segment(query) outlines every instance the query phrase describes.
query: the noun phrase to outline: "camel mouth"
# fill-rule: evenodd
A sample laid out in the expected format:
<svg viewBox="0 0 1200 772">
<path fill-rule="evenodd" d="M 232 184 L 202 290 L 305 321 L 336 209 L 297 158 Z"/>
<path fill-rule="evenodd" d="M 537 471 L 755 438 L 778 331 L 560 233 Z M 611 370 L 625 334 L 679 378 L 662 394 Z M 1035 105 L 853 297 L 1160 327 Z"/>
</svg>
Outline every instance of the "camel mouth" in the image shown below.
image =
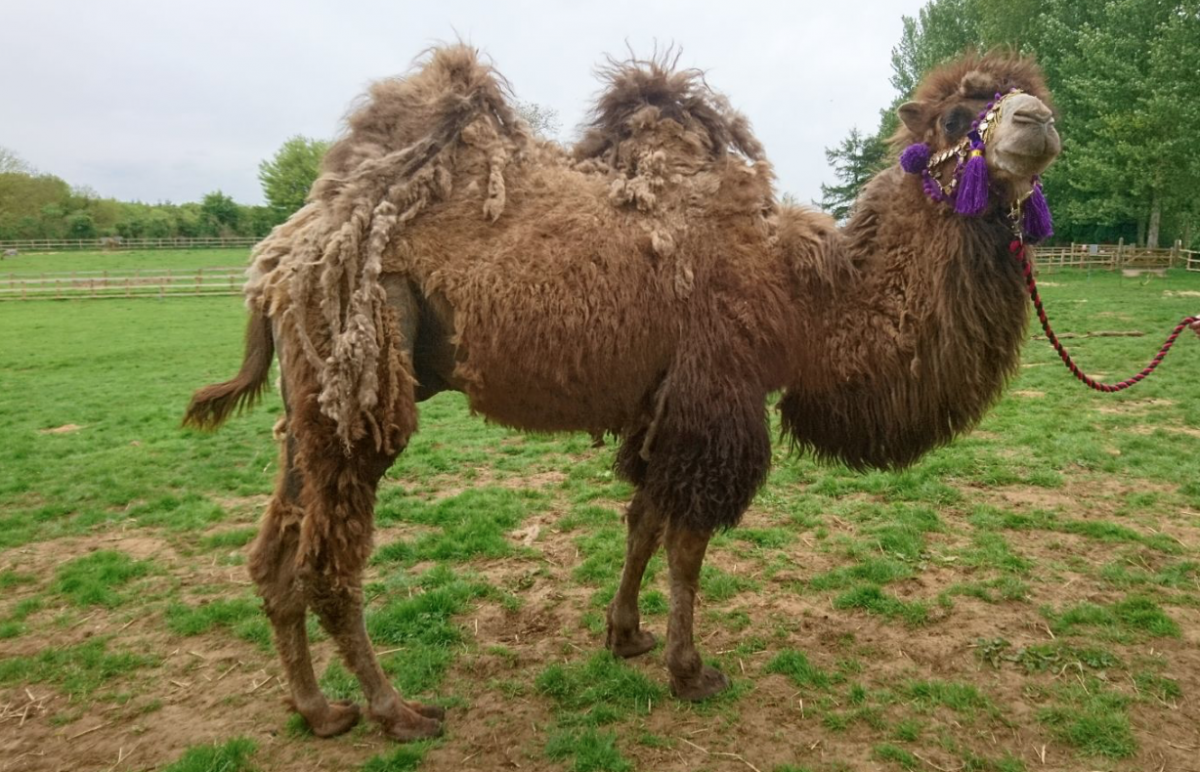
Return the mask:
<svg viewBox="0 0 1200 772">
<path fill-rule="evenodd" d="M 1052 127 L 1043 124 L 1024 130 L 996 144 L 990 153 L 992 164 L 998 171 L 1016 177 L 1028 177 L 1042 173 L 1057 158 L 1061 151 L 1061 141 Z"/>
</svg>

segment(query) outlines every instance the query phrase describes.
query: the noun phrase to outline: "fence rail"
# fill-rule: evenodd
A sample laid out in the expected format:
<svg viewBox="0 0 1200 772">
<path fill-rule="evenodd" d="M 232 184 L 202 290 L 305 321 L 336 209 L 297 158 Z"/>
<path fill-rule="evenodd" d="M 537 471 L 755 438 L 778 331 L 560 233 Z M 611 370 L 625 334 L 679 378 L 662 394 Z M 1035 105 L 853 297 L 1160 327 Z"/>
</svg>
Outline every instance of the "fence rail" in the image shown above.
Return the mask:
<svg viewBox="0 0 1200 772">
<path fill-rule="evenodd" d="M 0 301 L 126 298 L 154 298 L 240 295 L 245 279 L 245 267 L 178 270 L 81 271 L 32 275 L 0 274 Z"/>
<path fill-rule="evenodd" d="M 1036 252 L 1036 260 L 1039 270 L 1053 270 L 1059 268 L 1081 268 L 1093 270 L 1156 271 L 1174 267 L 1185 267 L 1189 270 L 1200 270 L 1200 253 L 1182 248 L 1182 243 L 1177 241 L 1171 248 L 1148 248 L 1125 244 L 1122 240 L 1117 244 L 1073 244 L 1069 246 L 1038 248 Z"/>
<path fill-rule="evenodd" d="M 262 239 L 255 237 L 160 238 L 150 238 L 128 239 L 107 237 L 95 239 L 44 239 L 0 241 L 0 255 L 11 250 L 22 252 L 44 252 L 98 250 L 111 251 L 177 249 L 248 248 L 253 246 Z"/>
</svg>

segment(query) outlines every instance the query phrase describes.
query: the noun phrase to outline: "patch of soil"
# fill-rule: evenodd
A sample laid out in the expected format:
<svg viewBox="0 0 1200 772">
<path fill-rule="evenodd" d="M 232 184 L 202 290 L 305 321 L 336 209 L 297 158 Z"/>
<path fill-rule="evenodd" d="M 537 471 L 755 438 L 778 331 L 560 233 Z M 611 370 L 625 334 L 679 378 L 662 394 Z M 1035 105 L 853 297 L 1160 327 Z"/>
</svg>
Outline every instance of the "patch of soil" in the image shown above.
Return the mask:
<svg viewBox="0 0 1200 772">
<path fill-rule="evenodd" d="M 41 434 L 45 434 L 52 435 L 72 433 L 80 430 L 85 427 L 71 423 L 56 427 L 37 430 Z"/>
</svg>

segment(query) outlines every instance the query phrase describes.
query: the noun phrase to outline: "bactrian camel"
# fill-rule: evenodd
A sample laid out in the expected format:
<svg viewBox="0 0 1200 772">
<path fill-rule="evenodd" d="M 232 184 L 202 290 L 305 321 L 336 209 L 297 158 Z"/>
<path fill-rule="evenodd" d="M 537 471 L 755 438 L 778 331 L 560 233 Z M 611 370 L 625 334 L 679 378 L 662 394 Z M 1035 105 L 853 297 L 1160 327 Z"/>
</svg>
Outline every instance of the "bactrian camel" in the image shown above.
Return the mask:
<svg viewBox="0 0 1200 772">
<path fill-rule="evenodd" d="M 900 111 L 899 145 L 926 143 L 926 155 L 905 164 L 929 179 L 891 167 L 872 180 L 844 230 L 820 212 L 776 205 L 770 167 L 747 122 L 695 74 L 656 60 L 613 64 L 584 136 L 570 151 L 534 138 L 509 105 L 503 81 L 468 47 L 434 49 L 410 75 L 377 83 L 328 154 L 307 205 L 257 247 L 246 291 L 250 312 L 245 359 L 236 378 L 198 391 L 186 414 L 189 425 L 213 427 L 261 393 L 277 353 L 284 404 L 282 471 L 251 552 L 250 569 L 273 627 L 295 708 L 319 737 L 343 733 L 359 719 L 355 704 L 328 702 L 314 678 L 304 624 L 306 608 L 315 612 L 364 688 L 369 714 L 389 736 L 404 741 L 440 733 L 442 710 L 403 699 L 383 675 L 363 626 L 361 572 L 371 550 L 375 486 L 417 428 L 417 403 L 443 390 L 463 391 L 474 411 L 498 423 L 527 430 L 611 432 L 620 438 L 615 469 L 633 485 L 624 570 L 608 615 L 607 647 L 621 658 L 647 653 L 655 639 L 640 623 L 637 600 L 643 571 L 661 543 L 666 547 L 671 595 L 665 655 L 673 693 L 682 699 L 702 699 L 727 687 L 726 676 L 703 663 L 693 641 L 693 608 L 706 547 L 715 530 L 735 526 L 765 478 L 771 455 L 766 400 L 780 391 L 783 426 L 796 446 L 859 468 L 904 466 L 976 423 L 1014 369 L 1026 321 L 1021 273 L 1009 254 L 1012 209 L 1059 150 L 1042 77 L 1026 60 L 971 56 L 933 73 Z M 968 216 L 955 212 L 953 177 L 976 155 L 986 160 L 982 205 Z M 942 154 L 962 143 L 977 116 L 1001 95 L 978 153 Z"/>
</svg>

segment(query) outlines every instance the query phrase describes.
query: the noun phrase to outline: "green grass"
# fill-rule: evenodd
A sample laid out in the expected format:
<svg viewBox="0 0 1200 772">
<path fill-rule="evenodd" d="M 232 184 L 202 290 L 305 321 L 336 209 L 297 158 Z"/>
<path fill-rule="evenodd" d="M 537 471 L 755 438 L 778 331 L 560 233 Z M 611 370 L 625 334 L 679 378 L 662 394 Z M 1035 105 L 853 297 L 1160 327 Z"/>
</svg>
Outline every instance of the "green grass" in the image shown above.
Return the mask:
<svg viewBox="0 0 1200 772">
<path fill-rule="evenodd" d="M 873 750 L 873 754 L 875 758 L 885 762 L 891 762 L 899 765 L 905 769 L 914 769 L 920 766 L 918 759 L 911 753 L 895 745 L 886 743 L 884 744 L 876 745 Z"/>
<path fill-rule="evenodd" d="M 572 760 L 570 768 L 574 772 L 626 772 L 633 768 L 630 762 L 623 757 L 617 746 L 617 735 L 613 732 L 603 732 L 590 727 L 580 730 L 560 730 L 550 736 L 546 746 L 546 755 L 551 759 L 557 761 Z"/>
<path fill-rule="evenodd" d="M 157 657 L 124 651 L 110 652 L 106 640 L 92 639 L 82 644 L 44 649 L 36 655 L 0 658 L 0 687 L 23 683 L 44 683 L 53 685 L 74 698 L 86 698 L 106 684 L 139 669 L 156 665 Z"/>
<path fill-rule="evenodd" d="M 163 772 L 252 772 L 257 768 L 251 763 L 251 758 L 257 749 L 257 744 L 248 738 L 235 738 L 221 744 L 195 746 L 187 749 L 179 760 L 165 767 Z"/>
<path fill-rule="evenodd" d="M 499 488 L 479 488 L 430 504 L 413 498 L 381 497 L 378 515 L 379 523 L 405 522 L 440 528 L 437 532 L 422 535 L 412 540 L 400 540 L 385 545 L 377 551 L 375 561 L 382 563 L 394 562 L 409 565 L 426 560 L 463 562 L 478 558 L 500 558 L 516 553 L 517 549 L 505 536 L 528 516 L 539 511 L 546 504 L 546 496 L 531 490 L 516 491 Z"/>
<path fill-rule="evenodd" d="M 686 763 L 706 770 L 745 765 L 719 752 L 739 754 L 760 769 L 834 771 L 928 766 L 920 757 L 966 772 L 1018 772 L 1032 747 L 1056 742 L 1062 768 L 1123 768 L 1119 759 L 1162 751 L 1153 729 L 1191 698 L 1188 665 L 1176 642 L 1195 638 L 1191 611 L 1200 606 L 1200 534 L 1190 513 L 1200 509 L 1199 404 L 1191 397 L 1200 369 L 1190 336 L 1154 377 L 1122 395 L 1091 395 L 1072 383 L 1043 340 L 1028 343 L 1010 393 L 967 435 L 902 472 L 857 474 L 774 448 L 774 469 L 741 527 L 714 537 L 702 579 L 696 633 L 701 655 L 734 678 L 735 690 L 697 707 L 669 696 L 662 646 L 628 664 L 603 653 L 604 609 L 614 593 L 626 546 L 621 513 L 632 491 L 612 473 L 614 443 L 594 451 L 588 437 L 523 435 L 472 417 L 461 395 L 443 394 L 421 405 L 421 429 L 380 486 L 376 554 L 365 585 L 366 624 L 386 675 L 402 692 L 451 709 L 444 740 L 366 750 L 367 722 L 337 747 L 339 764 L 381 772 L 462 761 L 496 738 L 516 765 L 561 769 L 649 769 Z M 212 436 L 181 429 L 178 421 L 192 390 L 237 371 L 245 313 L 238 298 L 0 303 L 0 689 L 55 694 L 54 731 L 87 715 L 112 717 L 113 731 L 146 734 L 133 763 L 160 769 L 171 762 L 145 706 L 179 705 L 207 722 L 228 707 L 262 712 L 275 739 L 251 753 L 223 740 L 206 751 L 213 763 L 267 769 L 310 758 L 314 742 L 280 706 L 280 683 L 246 688 L 277 668 L 267 621 L 241 567 L 261 504 L 280 470 L 270 426 L 281 416 L 277 393 Z M 1069 272 L 1047 276 L 1046 300 L 1060 330 L 1138 329 L 1145 338 L 1074 338 L 1070 346 L 1085 368 L 1117 379 L 1141 366 L 1156 336 L 1197 303 L 1163 290 L 1200 292 L 1200 276 L 1176 274 L 1149 282 Z M 176 265 L 219 255 L 198 252 L 173 255 L 63 255 L 22 258 L 23 267 Z M 330 697 L 362 700 L 361 689 L 309 618 L 320 680 Z M 640 601 L 644 625 L 664 637 L 670 582 L 660 553 L 647 570 Z M 228 694 L 216 705 L 189 698 L 224 673 Z M 541 531 L 528 547 L 512 535 L 536 516 Z M 743 743 L 750 724 L 776 728 L 760 742 Z M 460 723 L 477 710 L 485 725 L 472 735 Z M 1014 640 L 965 637 L 992 626 Z M 147 562 L 126 538 L 155 545 Z M 928 657 L 929 639 L 956 656 Z M 507 763 L 475 755 L 463 766 Z"/>
<path fill-rule="evenodd" d="M 18 261 L 4 264 L 2 276 L 6 276 L 11 272 L 18 276 L 33 274 L 76 271 L 83 272 L 107 271 L 125 274 L 139 269 L 156 271 L 170 269 L 177 271 L 199 268 L 220 267 L 246 267 L 249 262 L 249 249 L 142 250 L 95 252 L 77 251 L 38 254 L 34 253 L 20 256 Z"/>
<path fill-rule="evenodd" d="M 238 638 L 255 643 L 265 649 L 271 646 L 271 634 L 269 624 L 257 599 L 241 598 L 221 598 L 194 606 L 176 602 L 169 605 L 165 615 L 168 630 L 178 635 L 193 636 L 207 633 L 216 628 L 225 628 Z"/>
<path fill-rule="evenodd" d="M 876 585 L 864 584 L 836 597 L 833 602 L 834 609 L 860 609 L 869 613 L 903 621 L 909 625 L 915 626 L 923 624 L 927 621 L 929 613 L 927 604 L 921 601 L 903 601 L 887 593 Z"/>
<path fill-rule="evenodd" d="M 103 606 L 111 609 L 130 599 L 117 591 L 134 579 L 146 576 L 152 570 L 152 564 L 147 561 L 137 561 L 119 551 L 102 550 L 83 557 L 68 561 L 58 568 L 52 590 L 77 606 Z"/>
<path fill-rule="evenodd" d="M 826 671 L 812 665 L 804 653 L 792 650 L 788 650 L 779 653 L 766 665 L 765 672 L 784 674 L 797 686 L 819 689 L 827 689 L 834 681 L 833 677 Z"/>
<path fill-rule="evenodd" d="M 944 707 L 966 717 L 972 717 L 980 711 L 994 711 L 993 703 L 972 684 L 935 680 L 907 682 L 902 689 L 902 693 L 916 709 L 927 712 L 939 707 Z"/>
<path fill-rule="evenodd" d="M 360 772 L 409 772 L 418 768 L 432 744 L 426 741 L 401 745 L 391 750 L 373 757 L 367 761 L 359 768 Z"/>
<path fill-rule="evenodd" d="M 18 586 L 36 583 L 36 578 L 32 575 L 19 572 L 10 569 L 6 569 L 0 572 L 0 590 L 6 590 Z"/>
<path fill-rule="evenodd" d="M 571 721 L 596 726 L 608 724 L 632 715 L 647 715 L 655 702 L 661 702 L 665 697 L 665 690 L 640 672 L 602 650 L 581 662 L 549 665 L 536 678 L 536 688 L 542 694 L 554 700 L 559 709 L 574 714 Z"/>
<path fill-rule="evenodd" d="M 369 611 L 366 622 L 372 640 L 394 646 L 404 644 L 444 646 L 459 642 L 462 635 L 452 618 L 465 610 L 470 602 L 488 594 L 489 590 L 486 584 L 457 574 L 449 568 L 442 566 L 415 577 L 400 576 L 389 588 L 384 605 Z M 421 591 L 402 596 L 403 588 L 413 588 Z"/>
<path fill-rule="evenodd" d="M 1091 677 L 1090 683 L 1069 684 L 1059 689 L 1056 703 L 1038 711 L 1038 719 L 1049 727 L 1052 733 L 1060 740 L 1074 746 L 1087 756 L 1100 756 L 1119 759 L 1134 755 L 1138 746 L 1126 710 L 1130 698 L 1105 687 L 1101 681 Z"/>
<path fill-rule="evenodd" d="M 1131 596 L 1110 606 L 1086 602 L 1072 605 L 1058 612 L 1048 609 L 1043 611 L 1055 633 L 1066 635 L 1077 634 L 1081 628 L 1098 628 L 1101 634 L 1109 639 L 1120 640 L 1142 637 L 1180 637 L 1180 626 L 1152 599 L 1138 596 Z"/>
<path fill-rule="evenodd" d="M 205 549 L 211 550 L 218 549 L 238 549 L 245 546 L 257 535 L 258 531 L 257 527 L 244 527 L 206 536 L 201 541 L 201 546 Z"/>
</svg>

